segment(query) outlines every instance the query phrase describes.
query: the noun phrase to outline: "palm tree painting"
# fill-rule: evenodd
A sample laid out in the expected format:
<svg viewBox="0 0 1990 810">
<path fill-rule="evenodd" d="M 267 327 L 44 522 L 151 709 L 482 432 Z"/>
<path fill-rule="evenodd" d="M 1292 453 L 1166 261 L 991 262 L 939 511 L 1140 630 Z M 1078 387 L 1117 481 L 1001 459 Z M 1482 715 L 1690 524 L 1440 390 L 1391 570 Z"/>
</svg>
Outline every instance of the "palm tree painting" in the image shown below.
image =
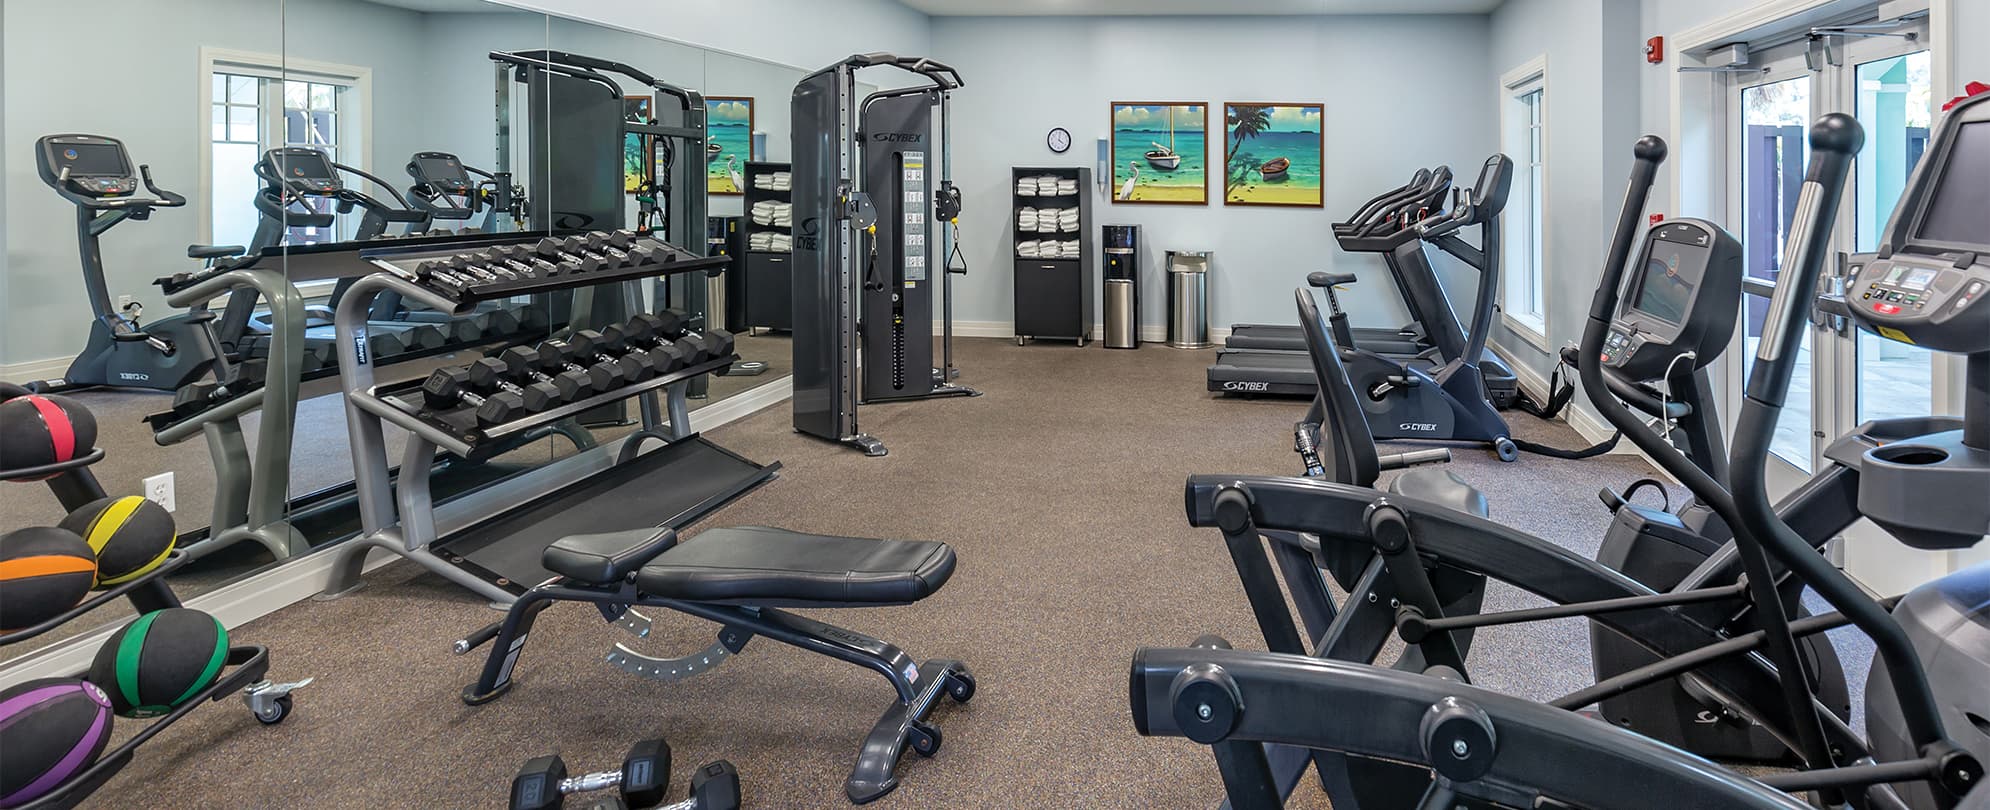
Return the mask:
<svg viewBox="0 0 1990 810">
<path fill-rule="evenodd" d="M 1322 165 L 1324 148 L 1323 104 L 1226 103 L 1225 108 L 1225 204 L 1316 207 L 1324 206 Z"/>
</svg>

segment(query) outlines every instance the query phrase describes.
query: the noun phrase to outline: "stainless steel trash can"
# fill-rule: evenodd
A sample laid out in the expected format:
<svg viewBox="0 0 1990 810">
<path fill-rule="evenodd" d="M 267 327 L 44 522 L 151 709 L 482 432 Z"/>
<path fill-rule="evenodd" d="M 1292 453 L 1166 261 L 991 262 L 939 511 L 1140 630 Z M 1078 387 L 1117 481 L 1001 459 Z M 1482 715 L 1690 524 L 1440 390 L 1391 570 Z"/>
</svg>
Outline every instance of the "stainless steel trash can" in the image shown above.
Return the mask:
<svg viewBox="0 0 1990 810">
<path fill-rule="evenodd" d="M 1106 279 L 1104 293 L 1104 341 L 1107 348 L 1136 349 L 1136 318 L 1134 302 L 1134 282 L 1130 279 Z"/>
<path fill-rule="evenodd" d="M 1187 349 L 1206 349 L 1213 345 L 1209 340 L 1207 280 L 1211 253 L 1207 251 L 1171 251 L 1167 252 L 1169 318 L 1168 322 L 1167 341 L 1171 347 Z"/>
</svg>

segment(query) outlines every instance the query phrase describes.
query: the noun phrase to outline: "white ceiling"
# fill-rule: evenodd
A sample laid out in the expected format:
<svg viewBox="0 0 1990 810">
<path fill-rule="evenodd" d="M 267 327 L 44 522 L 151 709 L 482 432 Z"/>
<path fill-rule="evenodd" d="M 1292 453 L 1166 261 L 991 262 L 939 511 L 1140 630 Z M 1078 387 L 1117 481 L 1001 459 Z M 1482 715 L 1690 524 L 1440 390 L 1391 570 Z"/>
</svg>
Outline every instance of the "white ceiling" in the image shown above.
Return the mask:
<svg viewBox="0 0 1990 810">
<path fill-rule="evenodd" d="M 1162 15 L 1317 15 L 1340 14 L 1478 14 L 1492 12 L 1503 0 L 900 0 L 904 5 L 933 16 L 1023 16 L 1056 15 L 1145 16 Z"/>
</svg>

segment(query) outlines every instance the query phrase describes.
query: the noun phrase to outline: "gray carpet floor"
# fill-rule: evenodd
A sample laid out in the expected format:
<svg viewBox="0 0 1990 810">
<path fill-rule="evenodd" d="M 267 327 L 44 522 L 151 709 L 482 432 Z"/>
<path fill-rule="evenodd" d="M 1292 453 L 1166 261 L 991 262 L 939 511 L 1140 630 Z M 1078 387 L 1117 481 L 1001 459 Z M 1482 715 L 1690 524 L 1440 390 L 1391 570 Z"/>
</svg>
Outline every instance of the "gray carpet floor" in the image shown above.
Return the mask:
<svg viewBox="0 0 1990 810">
<path fill-rule="evenodd" d="M 1180 486 L 1189 473 L 1292 473 L 1289 426 L 1305 409 L 1297 400 L 1225 400 L 1202 392 L 1203 369 L 1213 355 L 1151 346 L 1135 352 L 965 339 L 958 344 L 964 382 L 986 396 L 866 407 L 863 426 L 892 450 L 879 459 L 792 434 L 787 407 L 772 408 L 707 435 L 755 461 L 784 463 L 780 478 L 709 519 L 707 525 L 765 524 L 813 532 L 944 540 L 959 553 L 958 574 L 938 595 L 910 607 L 824 612 L 817 617 L 897 643 L 916 658 L 957 657 L 972 666 L 981 688 L 972 703 L 937 710 L 946 745 L 935 759 L 905 758 L 901 787 L 877 807 L 1183 807 L 1215 805 L 1222 791 L 1206 749 L 1188 742 L 1135 736 L 1125 703 L 1126 668 L 1137 646 L 1181 644 L 1212 631 L 1247 649 L 1263 646 L 1218 534 L 1185 525 Z M 511 693 L 486 707 L 465 707 L 457 697 L 483 659 L 450 655 L 450 642 L 498 616 L 482 603 L 403 562 L 371 574 L 365 589 L 332 602 L 305 601 L 238 629 L 235 638 L 271 647 L 274 678 L 317 677 L 286 724 L 261 728 L 237 706 L 208 707 L 152 742 L 92 807 L 499 807 L 517 765 L 530 756 L 559 751 L 577 771 L 612 768 L 633 739 L 666 735 L 679 763 L 674 796 L 694 764 L 723 756 L 739 766 L 749 807 L 847 807 L 841 784 L 861 740 L 887 701 L 890 688 L 876 675 L 762 639 L 712 673 L 674 684 L 637 680 L 608 668 L 602 655 L 626 636 L 583 605 L 555 606 L 539 620 Z M 1503 465 L 1481 448 L 1459 447 L 1453 469 L 1487 491 L 1494 518 L 1589 553 L 1609 520 L 1594 491 L 1652 474 L 1628 455 L 1572 462 L 1532 456 Z M 1591 683 L 1583 625 L 1568 621 L 1480 631 L 1471 662 L 1482 685 L 1539 699 Z M 710 644 L 716 627 L 669 613 L 641 647 L 673 655 Z M 1519 437 L 1571 447 L 1581 442 L 1567 427 L 1513 415 Z M 1488 609 L 1528 604 L 1518 593 L 1490 593 Z M 1294 806 L 1324 806 L 1316 791 Z"/>
</svg>

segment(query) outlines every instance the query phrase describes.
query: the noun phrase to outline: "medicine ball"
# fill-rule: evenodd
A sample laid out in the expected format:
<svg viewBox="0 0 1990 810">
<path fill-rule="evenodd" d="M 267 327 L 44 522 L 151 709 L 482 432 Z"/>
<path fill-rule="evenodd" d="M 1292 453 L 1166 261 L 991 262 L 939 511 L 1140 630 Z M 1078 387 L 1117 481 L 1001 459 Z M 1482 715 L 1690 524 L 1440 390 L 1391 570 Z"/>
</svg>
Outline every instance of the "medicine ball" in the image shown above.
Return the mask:
<svg viewBox="0 0 1990 810">
<path fill-rule="evenodd" d="M 0 747 L 7 755 L 0 758 L 0 808 L 17 807 L 46 794 L 96 762 L 110 738 L 113 720 L 109 698 L 97 685 L 71 678 L 46 678 L 25 682 L 0 692 Z"/>
<path fill-rule="evenodd" d="M 0 402 L 2 402 L 32 393 L 32 391 L 24 386 L 9 382 L 0 381 Z"/>
<path fill-rule="evenodd" d="M 0 401 L 0 470 L 24 469 L 67 461 L 86 455 L 93 449 L 97 434 L 96 422 L 90 411 L 75 400 L 61 396 L 26 395 Z"/>
<path fill-rule="evenodd" d="M 0 535 L 0 633 L 26 628 L 53 618 L 81 602 L 94 584 L 97 573 L 97 560 L 93 551 L 76 533 L 60 528 L 34 526 Z"/>
<path fill-rule="evenodd" d="M 101 647 L 86 677 L 104 689 L 118 715 L 139 718 L 163 715 L 214 683 L 221 673 L 229 648 L 228 634 L 219 621 L 203 611 L 184 608 L 169 608 L 148 613 L 113 634 Z"/>
<path fill-rule="evenodd" d="M 176 539 L 176 529 L 171 515 L 161 506 L 140 496 L 103 498 L 85 505 L 70 514 L 59 525 L 83 538 L 98 557 L 98 585 L 114 585 L 137 577 L 160 565 L 173 549 Z"/>
</svg>

